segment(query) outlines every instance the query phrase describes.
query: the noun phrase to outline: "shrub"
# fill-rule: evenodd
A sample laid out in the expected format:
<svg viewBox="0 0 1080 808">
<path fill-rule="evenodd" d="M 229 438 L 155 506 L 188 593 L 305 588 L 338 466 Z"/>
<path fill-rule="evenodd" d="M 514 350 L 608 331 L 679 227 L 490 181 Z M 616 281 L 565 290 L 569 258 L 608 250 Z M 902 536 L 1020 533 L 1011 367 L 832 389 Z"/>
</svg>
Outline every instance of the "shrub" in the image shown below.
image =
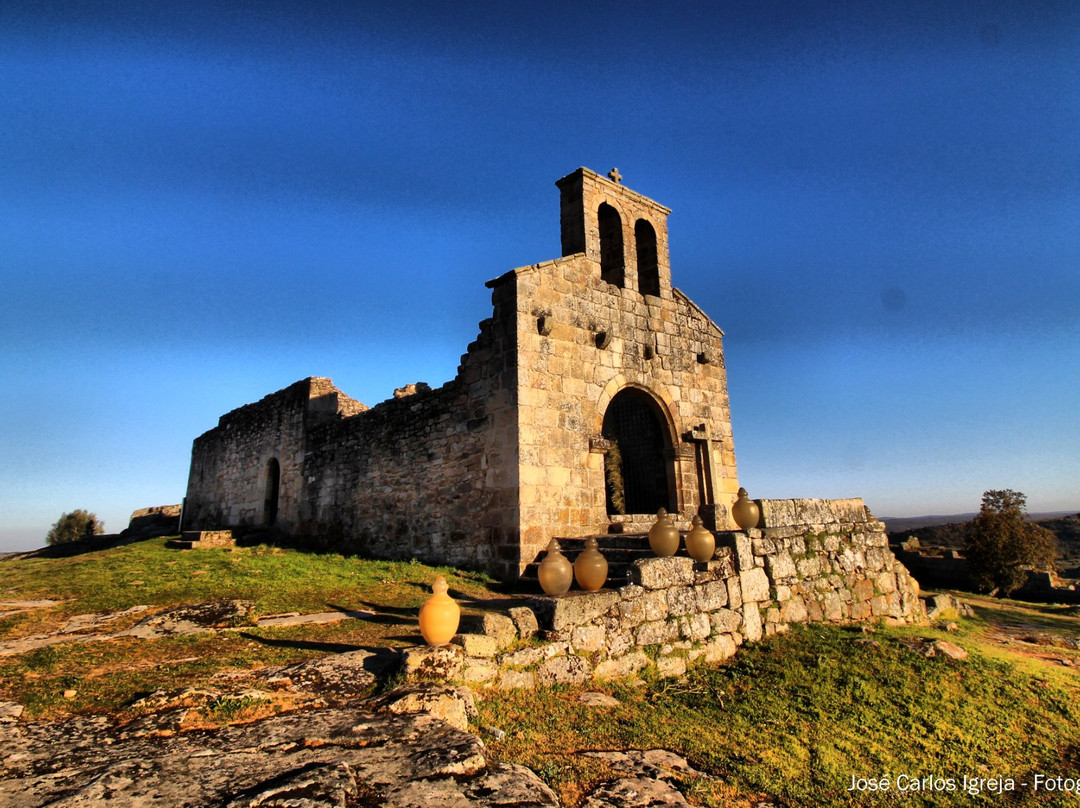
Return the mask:
<svg viewBox="0 0 1080 808">
<path fill-rule="evenodd" d="M 47 544 L 51 546 L 73 542 L 86 537 L 104 533 L 103 523 L 97 519 L 97 515 L 81 509 L 77 509 L 69 513 L 64 513 L 51 528 L 46 537 Z"/>
<path fill-rule="evenodd" d="M 965 528 L 964 546 L 970 574 L 978 587 L 984 590 L 997 589 L 1005 597 L 1022 586 L 1026 579 L 1026 567 L 1052 568 L 1057 549 L 1056 538 L 1052 532 L 1028 521 L 1024 510 L 1026 495 L 1007 489 L 985 491 L 979 513 Z"/>
<path fill-rule="evenodd" d="M 610 504 L 609 513 L 613 512 L 624 515 L 626 514 L 625 499 L 625 489 L 622 468 L 622 459 L 619 445 L 616 440 L 611 440 L 609 450 L 604 457 L 606 484 L 607 482 L 608 499 Z"/>
</svg>

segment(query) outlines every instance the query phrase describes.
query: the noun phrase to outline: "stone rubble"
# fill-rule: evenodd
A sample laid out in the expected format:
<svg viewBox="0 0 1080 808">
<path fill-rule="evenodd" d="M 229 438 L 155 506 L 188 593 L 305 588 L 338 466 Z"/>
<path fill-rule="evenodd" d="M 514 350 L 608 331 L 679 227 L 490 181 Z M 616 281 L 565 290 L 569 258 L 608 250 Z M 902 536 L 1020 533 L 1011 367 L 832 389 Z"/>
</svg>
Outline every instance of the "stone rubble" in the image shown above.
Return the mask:
<svg viewBox="0 0 1080 808">
<path fill-rule="evenodd" d="M 623 775 L 606 782 L 592 792 L 583 804 L 589 808 L 651 808 L 655 806 L 689 806 L 682 793 L 672 781 L 679 780 L 711 779 L 706 775 L 692 768 L 684 758 L 670 751 L 658 749 L 609 752 L 593 751 L 583 753 L 588 757 L 604 761 Z"/>
</svg>

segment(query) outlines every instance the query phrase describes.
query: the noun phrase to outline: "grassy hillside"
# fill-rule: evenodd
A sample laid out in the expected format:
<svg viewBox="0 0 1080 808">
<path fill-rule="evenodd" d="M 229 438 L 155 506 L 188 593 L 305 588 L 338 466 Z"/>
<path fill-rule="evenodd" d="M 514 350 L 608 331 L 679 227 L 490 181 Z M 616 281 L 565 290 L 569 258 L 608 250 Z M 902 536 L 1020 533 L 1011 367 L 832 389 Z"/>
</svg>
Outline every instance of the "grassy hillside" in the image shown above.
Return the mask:
<svg viewBox="0 0 1080 808">
<path fill-rule="evenodd" d="M 983 794 L 899 792 L 898 776 L 952 780 L 962 789 L 963 778 L 1014 778 L 1021 804 L 1062 804 L 1021 786 L 1039 773 L 1074 775 L 1080 767 L 1080 683 L 1074 673 L 1016 664 L 980 642 L 978 621 L 970 621 L 955 641 L 973 652 L 967 660 L 921 656 L 904 645 L 910 638 L 905 632 L 883 631 L 869 635 L 853 629 L 810 627 L 742 649 L 732 663 L 719 668 L 697 667 L 684 681 L 648 681 L 644 687 L 616 686 L 606 688 L 621 704 L 604 710 L 582 705 L 573 691 L 555 690 L 507 695 L 481 703 L 482 723 L 509 731 L 503 740 L 488 739 L 495 752 L 536 769 L 571 803 L 586 787 L 607 776 L 603 767 L 581 754 L 586 750 L 660 747 L 676 751 L 714 779 L 685 778 L 690 796 L 705 805 L 753 805 L 759 799 L 778 805 L 972 805 L 1001 804 Z M 851 778 L 892 778 L 890 792 L 848 794 Z M 924 630 L 918 635 L 941 636 Z"/>
<path fill-rule="evenodd" d="M 332 554 L 316 554 L 265 546 L 238 549 L 177 551 L 166 547 L 164 538 L 150 540 L 67 558 L 22 558 L 0 561 L 0 601 L 59 600 L 53 608 L 28 610 L 0 617 L 0 643 L 61 630 L 74 615 L 115 612 L 143 604 L 155 609 L 214 600 L 241 599 L 254 601 L 253 617 L 292 612 L 370 612 L 369 616 L 331 624 L 273 628 L 246 627 L 243 631 L 171 637 L 148 641 L 130 638 L 101 642 L 67 643 L 0 658 L 0 698 L 24 703 L 30 717 L 52 718 L 75 713 L 123 711 L 129 702 L 156 689 L 201 686 L 223 671 L 299 661 L 332 652 L 361 648 L 409 645 L 420 642 L 416 616 L 436 575 L 444 575 L 466 612 L 490 598 L 504 598 L 485 575 L 411 563 L 368 561 Z M 147 615 L 140 613 L 109 622 L 104 631 L 121 631 Z M 66 690 L 76 690 L 74 698 L 63 697 Z"/>
<path fill-rule="evenodd" d="M 531 766 L 560 793 L 565 805 L 576 806 L 586 788 L 611 775 L 609 764 L 583 754 L 590 750 L 668 748 L 686 757 L 703 775 L 682 777 L 679 783 L 692 803 L 712 806 L 899 805 L 1076 805 L 1080 796 L 1031 790 L 1034 775 L 1080 776 L 1080 609 L 974 598 L 977 617 L 957 620 L 958 631 L 927 627 L 905 629 L 811 626 L 742 649 L 727 666 L 696 666 L 686 678 L 516 692 L 481 692 L 477 729 L 498 758 Z M 392 646 L 418 642 L 415 615 L 435 574 L 447 574 L 453 594 L 472 608 L 506 596 L 484 577 L 416 564 L 395 564 L 261 547 L 234 551 L 172 551 L 154 540 L 81 556 L 0 562 L 0 600 L 58 599 L 59 605 L 0 618 L 0 644 L 62 627 L 72 615 L 124 609 L 137 604 L 166 606 L 211 599 L 254 599 L 256 614 L 343 609 L 364 615 L 332 625 L 267 628 L 151 640 L 129 639 L 58 645 L 0 657 L 0 698 L 25 704 L 24 721 L 106 711 L 124 715 L 135 698 L 155 690 L 215 684 L 222 672 L 293 661 L 359 647 Z M 952 781 L 959 792 L 898 791 L 899 776 Z M 983 781 L 976 796 L 963 791 L 963 778 L 1013 778 L 1016 790 L 1007 801 Z M 945 638 L 971 653 L 967 659 L 922 655 L 926 639 Z M 847 790 L 852 778 L 890 778 L 890 790 L 850 795 Z M 580 701 L 585 691 L 601 691 L 618 701 L 613 706 L 588 706 Z"/>
</svg>

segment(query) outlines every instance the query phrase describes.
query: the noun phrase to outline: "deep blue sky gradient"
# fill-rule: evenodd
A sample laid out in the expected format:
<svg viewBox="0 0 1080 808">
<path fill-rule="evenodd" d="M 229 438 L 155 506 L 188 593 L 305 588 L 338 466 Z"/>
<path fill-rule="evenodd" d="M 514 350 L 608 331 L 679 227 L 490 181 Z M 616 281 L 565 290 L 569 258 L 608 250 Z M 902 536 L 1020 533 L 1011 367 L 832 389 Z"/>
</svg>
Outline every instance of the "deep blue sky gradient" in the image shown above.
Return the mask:
<svg viewBox="0 0 1080 808">
<path fill-rule="evenodd" d="M 559 256 L 557 179 L 582 164 L 603 173 L 617 164 L 627 185 L 669 207 L 673 280 L 724 329 L 740 482 L 756 497 L 863 496 L 877 515 L 971 511 L 987 488 L 1022 489 L 1032 510 L 1080 509 L 1080 311 L 1080 5 L 1073 3 L 711 3 L 661 10 L 656 4 L 362 3 L 105 3 L 3 1 L 0 17 L 0 550 L 36 546 L 61 512 L 87 507 L 119 531 L 133 508 L 178 502 L 185 491 L 191 441 L 225 412 L 309 375 L 325 375 L 364 403 L 375 404 L 409 381 L 446 382 L 491 304 L 483 282 L 511 268 Z"/>
</svg>

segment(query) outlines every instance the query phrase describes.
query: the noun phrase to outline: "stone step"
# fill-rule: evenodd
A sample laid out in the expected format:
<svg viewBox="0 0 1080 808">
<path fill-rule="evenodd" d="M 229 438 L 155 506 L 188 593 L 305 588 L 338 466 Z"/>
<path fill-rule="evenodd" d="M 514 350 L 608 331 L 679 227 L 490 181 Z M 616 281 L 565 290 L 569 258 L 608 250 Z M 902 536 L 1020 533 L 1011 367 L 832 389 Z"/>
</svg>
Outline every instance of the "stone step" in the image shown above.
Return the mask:
<svg viewBox="0 0 1080 808">
<path fill-rule="evenodd" d="M 179 539 L 172 539 L 167 542 L 166 546 L 175 549 L 186 549 L 231 548 L 236 546 L 236 541 L 231 530 L 217 530 L 213 531 L 184 531 Z"/>
<path fill-rule="evenodd" d="M 621 534 L 603 534 L 591 536 L 597 540 L 599 550 L 609 563 L 606 587 L 619 587 L 628 583 L 628 573 L 634 561 L 653 556 L 646 533 L 625 533 Z M 557 538 L 562 554 L 572 563 L 585 548 L 587 537 Z M 519 581 L 525 584 L 539 588 L 537 570 L 539 563 L 546 553 L 546 549 L 527 566 Z"/>
<path fill-rule="evenodd" d="M 596 538 L 600 551 L 608 562 L 608 574 L 605 588 L 617 588 L 630 583 L 630 571 L 635 561 L 655 557 L 646 533 L 624 533 L 620 534 L 601 534 L 590 537 L 558 538 L 560 550 L 572 564 L 584 549 L 587 538 Z M 540 590 L 537 570 L 540 562 L 546 554 L 546 548 L 526 567 L 519 580 L 525 589 Z M 714 532 L 718 548 L 724 546 L 733 546 L 735 532 Z M 676 555 L 686 556 L 685 531 L 681 531 L 680 545 Z"/>
</svg>

